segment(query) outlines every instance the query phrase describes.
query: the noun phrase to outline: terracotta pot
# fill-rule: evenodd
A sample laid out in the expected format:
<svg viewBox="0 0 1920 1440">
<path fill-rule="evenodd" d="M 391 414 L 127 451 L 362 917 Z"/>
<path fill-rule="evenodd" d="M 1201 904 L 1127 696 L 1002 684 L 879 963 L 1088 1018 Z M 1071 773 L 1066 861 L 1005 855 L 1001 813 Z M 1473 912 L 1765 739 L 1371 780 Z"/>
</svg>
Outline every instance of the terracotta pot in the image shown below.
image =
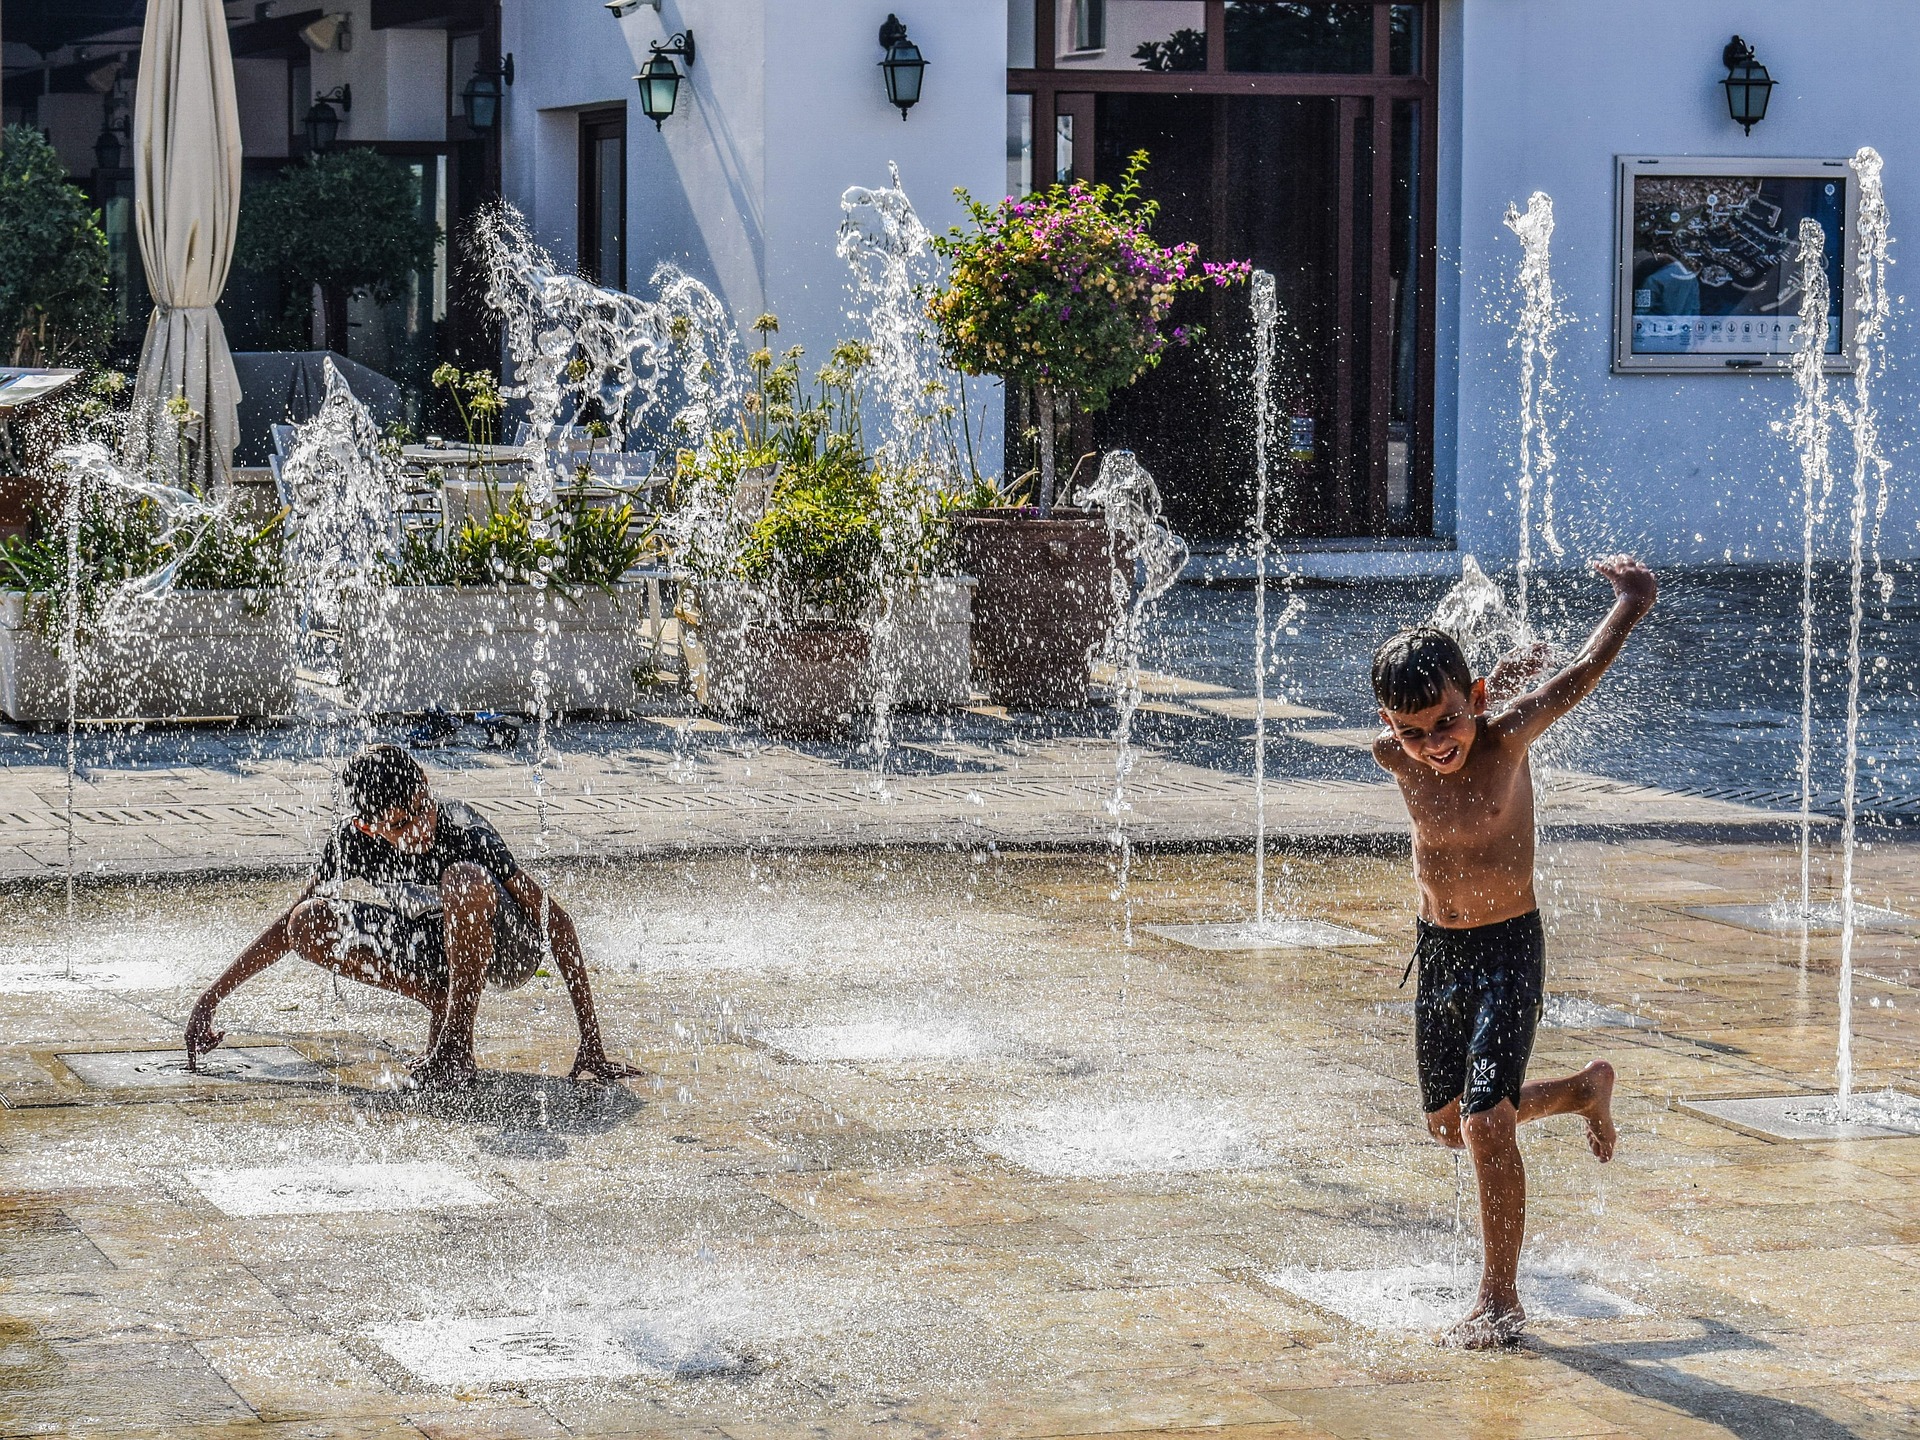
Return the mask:
<svg viewBox="0 0 1920 1440">
<path fill-rule="evenodd" d="M 1106 637 L 1111 619 L 1112 550 L 1103 518 L 1096 514 L 1058 508 L 1044 521 L 1023 510 L 979 510 L 957 517 L 956 537 L 961 568 L 978 579 L 973 622 L 974 676 L 993 702 L 1017 709 L 1078 708 L 1085 705 L 1091 657 Z"/>
<path fill-rule="evenodd" d="M 750 652 L 760 657 L 760 668 L 753 681 L 753 705 L 766 732 L 784 738 L 839 738 L 852 732 L 872 705 L 868 666 L 871 643 L 859 629 L 813 630 L 782 630 L 756 627 L 746 632 Z"/>
</svg>

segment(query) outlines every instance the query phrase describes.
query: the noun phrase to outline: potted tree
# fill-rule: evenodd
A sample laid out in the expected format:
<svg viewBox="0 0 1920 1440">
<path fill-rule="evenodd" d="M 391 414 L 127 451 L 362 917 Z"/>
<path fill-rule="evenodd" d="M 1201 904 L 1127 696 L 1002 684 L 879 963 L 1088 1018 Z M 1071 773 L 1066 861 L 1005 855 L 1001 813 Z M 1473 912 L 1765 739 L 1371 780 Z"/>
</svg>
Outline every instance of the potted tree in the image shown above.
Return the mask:
<svg viewBox="0 0 1920 1440">
<path fill-rule="evenodd" d="M 437 225 L 421 216 L 416 189 L 399 165 L 370 149 L 353 148 L 314 153 L 244 195 L 234 257 L 242 267 L 279 276 L 285 305 L 277 328 L 283 349 L 308 349 L 317 302 L 323 348 L 348 352 L 348 300 L 358 292 L 384 303 L 398 293 L 412 272 L 431 272 L 440 235 Z"/>
<path fill-rule="evenodd" d="M 966 374 L 995 375 L 1032 391 L 1039 453 L 1037 506 L 983 505 L 957 518 L 959 563 L 979 580 L 973 635 L 975 667 L 992 699 L 1024 708 L 1086 703 L 1088 661 L 1107 624 L 1111 555 L 1105 528 L 1095 517 L 1056 506 L 1056 427 L 1075 409 L 1094 413 L 1159 362 L 1167 348 L 1192 344 L 1199 329 L 1168 324 L 1176 297 L 1205 286 L 1238 283 L 1252 273 L 1246 262 L 1200 263 L 1193 243 L 1162 247 L 1149 234 L 1158 206 L 1141 195 L 1140 178 L 1148 161 L 1144 151 L 1132 155 L 1119 187 L 1077 181 L 986 206 L 959 191 L 972 223 L 935 240 L 952 271 L 928 305 L 947 363 Z"/>
</svg>

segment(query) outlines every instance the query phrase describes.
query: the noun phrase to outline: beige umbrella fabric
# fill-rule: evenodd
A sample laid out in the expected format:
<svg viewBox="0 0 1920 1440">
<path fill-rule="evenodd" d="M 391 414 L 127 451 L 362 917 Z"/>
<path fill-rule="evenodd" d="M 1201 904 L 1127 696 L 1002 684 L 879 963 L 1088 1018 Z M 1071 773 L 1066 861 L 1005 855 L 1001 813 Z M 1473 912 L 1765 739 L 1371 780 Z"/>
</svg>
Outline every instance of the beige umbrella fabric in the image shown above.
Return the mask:
<svg viewBox="0 0 1920 1440">
<path fill-rule="evenodd" d="M 128 437 L 129 459 L 137 465 L 155 464 L 172 474 L 184 452 L 191 456 L 187 473 L 175 475 L 176 482 L 195 484 L 214 494 L 225 490 L 238 437 L 239 382 L 216 304 L 225 286 L 233 253 L 241 194 L 242 152 L 232 59 L 221 0 L 149 0 L 140 59 L 133 128 L 137 234 L 154 305 L 136 377 L 134 411 Z M 180 399 L 200 421 L 181 415 Z"/>
</svg>

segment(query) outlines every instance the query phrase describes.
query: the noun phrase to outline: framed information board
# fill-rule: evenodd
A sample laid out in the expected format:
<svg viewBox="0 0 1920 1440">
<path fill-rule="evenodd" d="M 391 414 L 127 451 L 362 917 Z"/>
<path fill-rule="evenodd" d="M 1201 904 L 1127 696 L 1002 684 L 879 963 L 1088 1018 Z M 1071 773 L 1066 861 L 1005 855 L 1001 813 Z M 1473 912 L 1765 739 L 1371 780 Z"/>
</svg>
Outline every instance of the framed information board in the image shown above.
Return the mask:
<svg viewBox="0 0 1920 1440">
<path fill-rule="evenodd" d="M 1616 302 L 1613 367 L 1617 373 L 1733 373 L 1788 370 L 1798 345 L 1801 280 L 1799 237 L 1802 219 L 1813 219 L 1824 232 L 1829 305 L 1824 347 L 1830 370 L 1849 369 L 1853 314 L 1852 248 L 1857 200 L 1854 178 L 1846 161 L 1620 157 L 1618 164 Z"/>
</svg>

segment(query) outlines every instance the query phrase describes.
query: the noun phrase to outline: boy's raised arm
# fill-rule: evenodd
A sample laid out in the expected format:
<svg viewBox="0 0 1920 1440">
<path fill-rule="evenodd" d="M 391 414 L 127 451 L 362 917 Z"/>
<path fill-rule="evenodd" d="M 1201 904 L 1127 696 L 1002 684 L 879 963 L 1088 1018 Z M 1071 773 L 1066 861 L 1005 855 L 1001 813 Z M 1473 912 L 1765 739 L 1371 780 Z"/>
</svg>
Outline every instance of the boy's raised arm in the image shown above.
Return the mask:
<svg viewBox="0 0 1920 1440">
<path fill-rule="evenodd" d="M 1542 685 L 1514 701 L 1495 721 L 1501 732 L 1530 744 L 1596 688 L 1599 682 L 1622 649 L 1631 630 L 1652 607 L 1657 593 L 1657 582 L 1652 572 L 1638 560 L 1624 554 L 1595 561 L 1592 569 L 1613 584 L 1615 604 L 1573 661 Z"/>
</svg>

